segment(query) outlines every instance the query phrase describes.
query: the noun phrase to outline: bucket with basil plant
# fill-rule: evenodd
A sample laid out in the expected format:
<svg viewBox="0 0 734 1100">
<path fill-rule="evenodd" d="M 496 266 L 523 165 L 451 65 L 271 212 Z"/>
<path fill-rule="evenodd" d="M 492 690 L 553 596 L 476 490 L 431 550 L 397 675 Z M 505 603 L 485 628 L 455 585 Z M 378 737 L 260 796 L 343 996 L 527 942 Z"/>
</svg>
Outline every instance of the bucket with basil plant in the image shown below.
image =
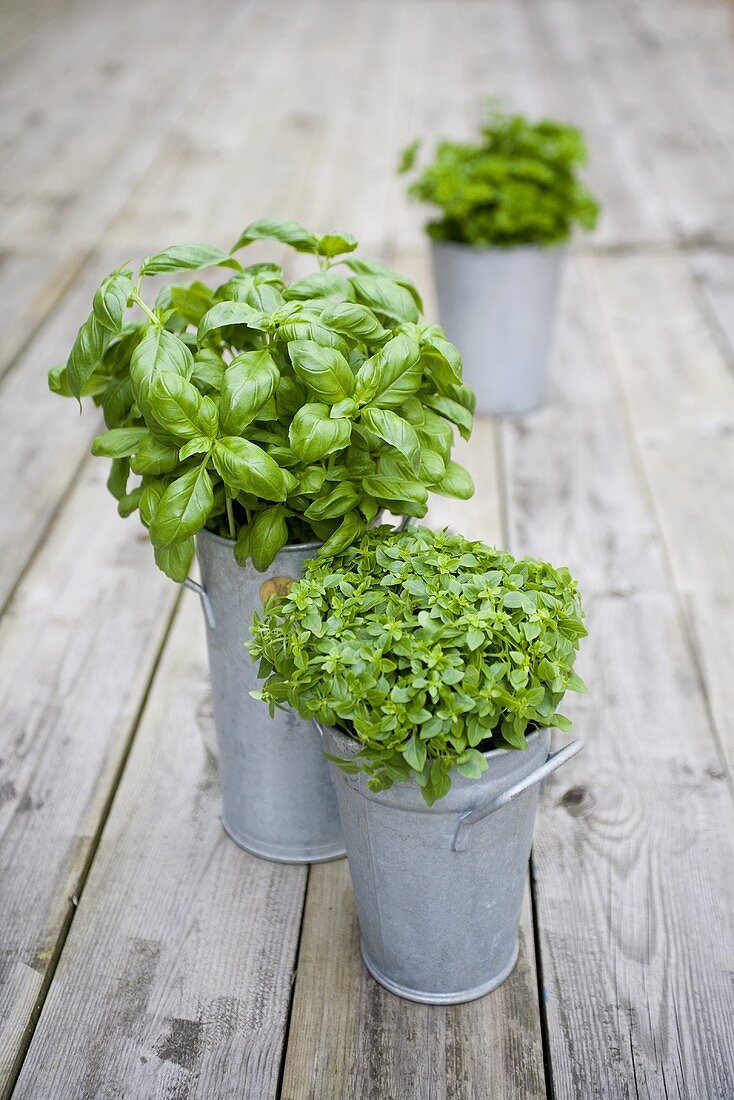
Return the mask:
<svg viewBox="0 0 734 1100">
<path fill-rule="evenodd" d="M 305 561 L 315 554 L 332 555 L 360 537 L 382 510 L 409 516 L 425 515 L 429 491 L 466 499 L 474 491 L 469 475 L 451 459 L 454 425 L 467 437 L 472 423 L 473 396 L 461 381 L 461 359 L 440 328 L 420 322 L 421 300 L 413 284 L 376 262 L 353 256 L 357 241 L 345 234 L 319 236 L 290 221 L 264 219 L 248 225 L 230 252 L 202 244 L 177 245 L 145 259 L 136 275 L 125 265 L 102 281 L 65 365 L 49 373 L 53 391 L 79 399 L 87 395 L 102 409 L 107 429 L 93 441 L 93 453 L 112 459 L 108 486 L 123 517 L 138 513 L 163 573 L 200 593 L 206 618 L 225 828 L 238 844 L 259 856 L 290 862 L 318 861 L 344 854 L 336 803 L 317 732 L 293 713 L 278 713 L 270 730 L 248 692 L 258 681 L 243 642 L 254 608 L 302 574 Z M 279 242 L 314 257 L 314 273 L 288 284 L 279 265 L 267 261 L 244 266 L 236 254 L 260 239 Z M 185 283 L 172 281 L 179 273 L 207 267 L 221 276 Z M 152 301 L 146 290 L 149 276 L 170 276 Z M 196 546 L 202 584 L 188 578 Z"/>
<path fill-rule="evenodd" d="M 440 209 L 440 215 L 425 226 L 432 245 L 440 318 L 450 338 L 459 345 L 464 359 L 466 380 L 476 390 L 478 411 L 504 415 L 522 414 L 541 404 L 545 396 L 560 276 L 568 239 L 575 223 L 589 230 L 595 226 L 600 207 L 577 175 L 587 156 L 584 139 L 578 129 L 553 120 L 531 121 L 522 116 L 491 112 L 477 143 L 440 142 L 433 161 L 423 169 L 409 188 L 410 196 Z M 404 152 L 400 171 L 409 172 L 415 167 L 418 142 Z"/>
<path fill-rule="evenodd" d="M 321 727 L 337 791 L 360 926 L 362 954 L 368 970 L 386 988 L 407 999 L 436 1004 L 458 1003 L 482 996 L 509 976 L 518 955 L 518 932 L 540 782 L 583 746 L 578 740 L 549 755 L 551 727 L 567 730 L 571 724 L 557 709 L 567 689 L 585 690 L 573 667 L 580 638 L 586 634 L 576 583 L 567 571 L 533 559 L 520 559 L 457 535 L 414 526 L 397 533 L 380 526 L 336 557 L 312 560 L 288 594 L 271 600 L 253 623 L 251 649 L 266 682 L 257 696 L 274 708 L 289 704 Z"/>
</svg>

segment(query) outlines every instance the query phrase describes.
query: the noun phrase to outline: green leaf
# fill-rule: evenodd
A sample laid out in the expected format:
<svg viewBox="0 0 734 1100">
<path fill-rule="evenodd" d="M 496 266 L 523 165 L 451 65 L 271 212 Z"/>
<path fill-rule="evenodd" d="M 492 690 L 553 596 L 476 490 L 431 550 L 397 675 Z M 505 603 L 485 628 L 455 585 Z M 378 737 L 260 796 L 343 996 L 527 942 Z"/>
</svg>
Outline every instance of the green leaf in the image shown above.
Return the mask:
<svg viewBox="0 0 734 1100">
<path fill-rule="evenodd" d="M 463 776 L 471 779 L 480 777 L 488 767 L 488 763 L 484 755 L 474 748 L 469 748 L 457 759 L 456 766 L 459 773 Z"/>
<path fill-rule="evenodd" d="M 215 468 L 227 486 L 235 492 L 245 492 L 266 500 L 277 501 L 285 501 L 287 493 L 286 484 L 282 473 L 275 461 L 261 448 L 254 443 L 239 437 L 227 436 L 216 441 L 212 455 Z"/>
<path fill-rule="evenodd" d="M 216 434 L 218 422 L 217 408 L 209 398 L 203 397 L 192 384 L 178 374 L 163 372 L 156 376 L 149 390 L 148 397 L 151 414 L 160 426 L 178 438 L 184 440 L 203 435 L 213 439 Z"/>
<path fill-rule="evenodd" d="M 155 476 L 171 472 L 180 464 L 178 443 L 165 443 L 147 432 L 141 440 L 137 450 L 131 460 L 131 468 L 135 474 L 147 476 Z"/>
<path fill-rule="evenodd" d="M 412 170 L 415 165 L 421 142 L 417 139 L 407 146 L 401 153 L 398 169 L 398 174 L 404 174 Z"/>
<path fill-rule="evenodd" d="M 178 453 L 178 459 L 182 462 L 193 456 L 204 453 L 208 453 L 212 446 L 212 439 L 204 436 L 195 436 L 181 447 Z"/>
<path fill-rule="evenodd" d="M 190 379 L 198 388 L 209 389 L 220 392 L 224 374 L 227 365 L 223 358 L 210 348 L 201 348 L 194 357 L 194 364 Z"/>
<path fill-rule="evenodd" d="M 414 771 L 421 772 L 425 765 L 427 757 L 427 751 L 426 746 L 415 734 L 402 746 L 402 756 Z"/>
<path fill-rule="evenodd" d="M 243 231 L 230 251 L 235 252 L 256 240 L 263 239 L 276 240 L 289 245 L 297 251 L 314 253 L 318 252 L 320 239 L 294 221 L 274 218 L 264 218 L 250 223 Z"/>
<path fill-rule="evenodd" d="M 79 329 L 66 365 L 66 378 L 71 392 L 78 400 L 82 395 L 85 385 L 97 369 L 101 367 L 103 353 L 111 337 L 110 331 L 92 314 Z"/>
<path fill-rule="evenodd" d="M 435 395 L 429 395 L 425 400 L 430 409 L 434 410 L 457 426 L 463 438 L 468 440 L 471 434 L 473 418 L 471 413 L 460 404 L 446 397 Z"/>
<path fill-rule="evenodd" d="M 93 455 L 114 458 L 128 457 L 136 452 L 143 438 L 149 435 L 147 428 L 130 427 L 114 428 L 98 436 L 93 441 L 91 450 Z"/>
<path fill-rule="evenodd" d="M 224 301 L 216 304 L 204 314 L 199 324 L 197 338 L 200 345 L 209 334 L 219 329 L 233 325 L 242 325 L 258 331 L 268 331 L 270 327 L 270 322 L 267 315 L 242 302 Z"/>
<path fill-rule="evenodd" d="M 368 306 L 376 313 L 398 323 L 405 322 L 418 322 L 420 315 L 419 309 L 409 290 L 389 278 L 372 275 L 355 275 L 351 279 L 357 299 Z"/>
<path fill-rule="evenodd" d="M 417 433 L 413 427 L 408 422 L 391 410 L 368 407 L 362 411 L 361 420 L 371 431 L 397 450 L 407 459 L 414 473 L 418 474 L 420 467 L 421 448 Z"/>
<path fill-rule="evenodd" d="M 421 504 L 426 503 L 428 496 L 428 490 L 419 482 L 397 477 L 369 476 L 364 478 L 362 484 L 365 491 L 371 496 L 379 500 L 394 501 L 403 501 Z"/>
<path fill-rule="evenodd" d="M 106 484 L 108 490 L 115 499 L 120 500 L 126 495 L 130 464 L 127 458 L 112 459 L 110 471 Z"/>
<path fill-rule="evenodd" d="M 305 511 L 304 515 L 307 519 L 321 521 L 338 518 L 355 508 L 361 499 L 361 495 L 352 483 L 347 481 L 339 484 L 330 492 L 314 501 Z"/>
<path fill-rule="evenodd" d="M 318 253 L 323 256 L 332 257 L 354 251 L 358 246 L 358 241 L 350 234 L 337 234 L 333 233 L 324 235 L 319 239 L 318 248 Z"/>
<path fill-rule="evenodd" d="M 352 429 L 352 422 L 345 418 L 330 418 L 328 405 L 320 403 L 307 403 L 295 415 L 289 429 L 289 439 L 291 448 L 302 462 L 311 463 L 342 450 L 349 445 Z"/>
<path fill-rule="evenodd" d="M 203 528 L 213 507 L 213 491 L 211 479 L 205 465 L 205 463 L 186 472 L 170 484 L 163 494 L 154 514 L 149 530 L 151 541 L 156 549 L 165 549 L 190 537 Z"/>
<path fill-rule="evenodd" d="M 288 530 L 285 516 L 287 511 L 281 506 L 277 505 L 257 512 L 250 525 L 249 552 L 255 569 L 261 572 L 266 570 L 272 563 L 278 552 L 288 543 Z"/>
<path fill-rule="evenodd" d="M 140 268 L 140 274 L 145 276 L 182 270 L 192 270 L 210 266 L 221 266 L 240 269 L 240 265 L 236 259 L 219 248 L 202 243 L 191 243 L 172 246 L 161 252 L 145 259 Z"/>
<path fill-rule="evenodd" d="M 422 370 L 420 362 L 420 349 L 417 339 L 405 333 L 401 333 L 388 341 L 375 356 L 365 361 L 357 373 L 355 396 L 360 402 L 378 405 L 384 407 L 398 407 L 419 390 L 422 378 Z"/>
<path fill-rule="evenodd" d="M 171 302 L 177 313 L 188 323 L 197 326 L 204 315 L 213 305 L 213 291 L 203 283 L 197 282 L 188 287 L 175 285 L 170 287 L 170 296 Z"/>
<path fill-rule="evenodd" d="M 176 374 L 185 379 L 189 377 L 193 368 L 193 357 L 186 344 L 173 334 L 157 326 L 152 326 L 132 353 L 130 364 L 130 375 L 135 399 L 140 410 L 147 419 L 151 414 L 149 402 L 149 392 L 154 379 L 164 372 Z"/>
<path fill-rule="evenodd" d="M 355 386 L 355 379 L 349 364 L 343 355 L 336 349 L 322 346 L 311 340 L 300 340 L 289 343 L 288 350 L 291 362 L 297 376 L 313 394 L 324 402 L 333 404 L 351 396 Z"/>
<path fill-rule="evenodd" d="M 234 358 L 225 371 L 222 382 L 219 406 L 221 428 L 226 435 L 238 435 L 255 420 L 265 405 L 274 395 L 280 376 L 278 369 L 269 351 L 264 349 L 244 353 Z"/>
<path fill-rule="evenodd" d="M 441 481 L 432 486 L 433 491 L 441 495 L 463 500 L 471 498 L 474 493 L 474 484 L 470 474 L 460 465 L 450 460 L 446 464 L 446 471 Z"/>
<path fill-rule="evenodd" d="M 373 312 L 366 306 L 351 302 L 330 302 L 321 313 L 320 320 L 322 325 L 357 340 L 377 345 L 390 337 L 390 331 L 382 326 Z"/>
<path fill-rule="evenodd" d="M 285 290 L 284 297 L 288 300 L 309 300 L 335 296 L 343 298 L 351 297 L 351 283 L 347 277 L 335 271 L 316 272 L 290 285 Z"/>
<path fill-rule="evenodd" d="M 323 544 L 319 549 L 317 553 L 319 557 L 332 556 L 340 553 L 354 542 L 365 529 L 366 525 L 364 520 L 355 510 L 347 514 L 338 528 Z"/>
<path fill-rule="evenodd" d="M 356 273 L 362 275 L 369 275 L 388 279 L 407 290 L 411 296 L 418 310 L 422 312 L 423 304 L 420 295 L 412 282 L 400 274 L 393 271 L 377 261 L 354 257 L 349 258 L 339 261 Z"/>
<path fill-rule="evenodd" d="M 128 272 L 114 272 L 104 280 L 94 295 L 93 304 L 93 314 L 101 325 L 115 335 L 121 332 L 123 318 L 133 287 L 132 280 Z"/>
<path fill-rule="evenodd" d="M 143 486 L 138 486 L 129 493 L 121 497 L 118 502 L 118 514 L 123 518 L 127 518 L 137 510 L 143 493 Z"/>
<path fill-rule="evenodd" d="M 154 555 L 156 564 L 169 578 L 178 583 L 183 583 L 187 578 L 189 574 L 194 555 L 194 538 L 188 538 L 172 546 L 164 549 L 154 548 Z"/>
</svg>

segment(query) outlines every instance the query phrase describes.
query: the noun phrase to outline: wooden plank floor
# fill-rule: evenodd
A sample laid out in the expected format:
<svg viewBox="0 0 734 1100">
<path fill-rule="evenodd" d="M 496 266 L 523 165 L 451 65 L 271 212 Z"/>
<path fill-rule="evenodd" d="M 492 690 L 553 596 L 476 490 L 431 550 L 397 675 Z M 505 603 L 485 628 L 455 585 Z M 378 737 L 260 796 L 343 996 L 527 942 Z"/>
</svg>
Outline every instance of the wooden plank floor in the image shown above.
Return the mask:
<svg viewBox="0 0 734 1100">
<path fill-rule="evenodd" d="M 35 1100 L 270 1100 L 644 1100 L 734 1099 L 734 805 L 734 592 L 734 9 L 727 0 L 489 0 L 145 0 L 6 0 L 0 11 L 0 142 L 2 149 L 0 248 L 0 610 L 0 1096 Z M 587 750 L 550 782 L 541 803 L 517 969 L 499 990 L 473 1005 L 437 1009 L 403 1002 L 378 987 L 361 966 L 346 863 L 304 869 L 266 864 L 232 846 L 220 829 L 202 627 L 198 605 L 159 575 L 139 526 L 119 521 L 104 488 L 104 467 L 87 454 L 97 421 L 46 393 L 45 372 L 65 354 L 97 280 L 117 263 L 186 238 L 227 245 L 249 219 L 268 214 L 294 217 L 322 231 L 341 228 L 418 281 L 436 315 L 421 211 L 407 203 L 394 168 L 400 148 L 416 135 L 471 133 L 486 95 L 578 121 L 593 149 L 589 177 L 605 208 L 594 238 L 578 241 L 566 273 L 547 408 L 516 422 L 478 421 L 473 439 L 459 448 L 479 487 L 471 504 L 435 501 L 430 521 L 570 566 L 582 581 L 590 628 L 580 669 L 591 691 L 568 707 Z"/>
</svg>

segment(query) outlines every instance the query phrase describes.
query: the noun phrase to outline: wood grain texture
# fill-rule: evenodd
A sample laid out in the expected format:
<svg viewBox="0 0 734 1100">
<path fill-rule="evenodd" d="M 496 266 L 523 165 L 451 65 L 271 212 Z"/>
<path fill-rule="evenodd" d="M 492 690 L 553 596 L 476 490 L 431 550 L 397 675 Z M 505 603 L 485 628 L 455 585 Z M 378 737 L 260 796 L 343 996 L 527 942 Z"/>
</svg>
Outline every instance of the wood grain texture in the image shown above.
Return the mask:
<svg viewBox="0 0 734 1100">
<path fill-rule="evenodd" d="M 512 1100 L 520 1096 L 525 1100 L 545 1097 L 529 904 L 527 898 L 521 928 L 521 957 L 513 974 L 495 993 L 470 1004 L 445 1008 L 412 1004 L 390 994 L 369 976 L 359 956 L 359 935 L 347 864 L 343 862 L 313 867 L 310 873 L 281 1100 L 331 1100 L 336 1097 L 372 1100 L 394 1097 L 404 1100 Z"/>
<path fill-rule="evenodd" d="M 197 599 L 188 596 L 182 602 L 164 657 L 154 681 L 135 743 L 49 996 L 13 1097 L 67 1097 L 89 1100 L 118 1095 L 155 1100 L 206 1098 L 266 1100 L 275 1097 L 307 869 L 273 864 L 247 855 L 227 838 L 219 821 L 219 793 L 215 765 L 204 747 L 200 724 L 211 721 L 203 627 Z"/>
<path fill-rule="evenodd" d="M 150 563 L 150 549 L 133 525 L 123 524 L 112 509 L 97 508 L 103 489 L 102 469 L 96 465 L 81 480 L 0 625 L 0 708 L 4 717 L 0 734 L 0 939 L 0 1095 L 4 1096 L 55 955 L 73 912 L 73 898 L 77 894 L 121 764 L 176 593 Z"/>
<path fill-rule="evenodd" d="M 688 266 L 677 254 L 665 254 L 652 257 L 597 257 L 591 264 L 601 346 L 620 391 L 620 401 L 635 441 L 635 459 L 661 533 L 667 561 L 686 619 L 699 642 L 703 674 L 714 712 L 717 734 L 723 744 L 734 779 L 734 734 L 731 723 L 731 677 L 710 674 L 716 665 L 711 653 L 725 638 L 731 620 L 727 617 L 734 557 L 734 377 L 699 307 Z"/>
<path fill-rule="evenodd" d="M 589 685 L 589 694 L 563 703 L 587 749 L 551 781 L 540 806 L 534 851 L 536 898 L 554 1095 L 592 1098 L 728 1096 L 733 1088 L 730 961 L 734 945 L 731 924 L 732 804 L 697 667 L 670 578 L 666 545 L 638 458 L 638 429 L 625 414 L 597 307 L 596 268 L 615 264 L 616 258 L 580 259 L 568 274 L 562 312 L 562 332 L 554 365 L 552 400 L 543 412 L 502 428 L 511 550 L 570 564 L 580 579 L 587 606 L 589 637 L 583 644 L 578 669 Z M 645 291 L 638 275 L 628 269 L 622 282 L 639 305 Z M 637 363 L 633 391 L 640 404 L 650 370 Z M 668 360 L 668 388 L 693 399 Z M 623 318 L 616 316 L 614 330 L 633 325 L 632 310 Z"/>
</svg>

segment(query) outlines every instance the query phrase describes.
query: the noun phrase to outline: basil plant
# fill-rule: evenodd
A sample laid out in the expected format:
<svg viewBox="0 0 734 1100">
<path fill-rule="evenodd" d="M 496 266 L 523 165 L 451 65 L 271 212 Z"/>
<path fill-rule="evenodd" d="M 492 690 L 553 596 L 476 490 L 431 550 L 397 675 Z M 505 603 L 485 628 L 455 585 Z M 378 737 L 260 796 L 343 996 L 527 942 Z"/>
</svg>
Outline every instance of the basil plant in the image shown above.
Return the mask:
<svg viewBox="0 0 734 1100">
<path fill-rule="evenodd" d="M 264 219 L 248 225 L 229 253 L 202 243 L 174 246 L 143 261 L 136 276 L 127 265 L 106 277 L 94 296 L 92 311 L 80 329 L 66 363 L 49 372 L 52 391 L 79 399 L 88 395 L 102 409 L 108 430 L 94 440 L 92 453 L 112 459 L 108 486 L 123 517 L 138 511 L 153 546 L 157 565 L 176 582 L 186 578 L 194 551 L 193 536 L 203 528 L 232 539 L 237 560 L 265 571 L 283 545 L 318 540 L 328 556 L 352 544 L 383 509 L 413 517 L 425 515 L 429 491 L 466 500 L 473 492 L 471 477 L 451 459 L 454 425 L 466 439 L 472 428 L 473 394 L 462 382 L 461 356 L 438 326 L 421 323 L 421 298 L 411 282 L 376 262 L 351 255 L 358 244 L 349 234 L 317 236 L 291 221 Z M 277 241 L 314 256 L 315 272 L 288 285 L 277 263 L 243 264 L 233 255 L 260 238 Z M 146 277 L 214 266 L 224 270 L 216 288 L 202 281 L 165 285 L 149 305 L 142 290 Z"/>
<path fill-rule="evenodd" d="M 453 771 L 465 777 L 478 778 L 488 766 L 484 753 L 493 749 L 525 749 L 527 733 L 539 727 L 571 728 L 569 720 L 557 711 L 566 690 L 584 691 L 584 683 L 573 670 L 580 638 L 586 635 L 577 585 L 568 571 L 531 559 L 516 560 L 509 554 L 443 531 L 436 533 L 424 527 L 409 527 L 399 533 L 382 526 L 372 530 L 338 556 L 308 561 L 304 575 L 284 598 L 271 597 L 261 615 L 254 615 L 250 653 L 261 662 L 262 691 L 251 693 L 273 707 L 288 704 L 304 718 L 341 729 L 362 746 L 349 761 L 332 757 L 345 771 L 366 771 L 371 789 L 382 790 L 413 776 L 429 805 L 449 792 Z"/>
<path fill-rule="evenodd" d="M 521 115 L 508 115 L 492 110 L 476 143 L 440 142 L 433 162 L 424 167 L 409 188 L 410 196 L 438 208 L 440 215 L 426 225 L 427 234 L 435 240 L 461 242 L 480 248 L 509 247 L 526 244 L 553 245 L 567 240 L 575 223 L 589 230 L 594 228 L 600 211 L 597 201 L 579 178 L 579 168 L 587 161 L 587 148 L 579 129 L 553 120 L 532 121 Z M 408 172 L 414 168 L 419 145 L 417 141 L 404 151 L 399 171 Z"/>
</svg>

